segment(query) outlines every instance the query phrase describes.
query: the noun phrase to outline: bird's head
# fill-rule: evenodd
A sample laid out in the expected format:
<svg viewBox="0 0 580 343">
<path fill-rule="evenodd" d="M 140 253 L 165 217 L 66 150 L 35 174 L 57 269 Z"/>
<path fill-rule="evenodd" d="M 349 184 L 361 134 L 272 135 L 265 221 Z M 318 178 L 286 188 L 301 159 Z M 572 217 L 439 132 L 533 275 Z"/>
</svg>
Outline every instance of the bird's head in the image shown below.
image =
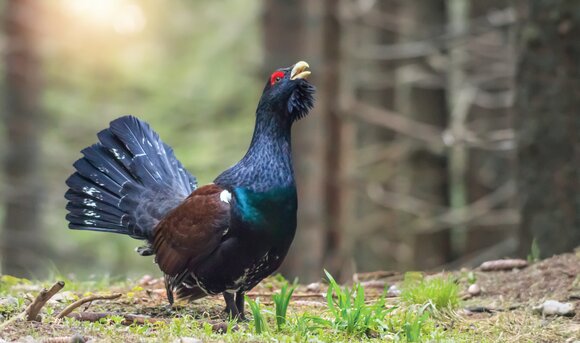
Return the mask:
<svg viewBox="0 0 580 343">
<path fill-rule="evenodd" d="M 265 86 L 260 102 L 259 107 L 269 112 L 273 112 L 282 117 L 281 120 L 287 120 L 291 123 L 306 116 L 311 108 L 313 108 L 315 87 L 310 84 L 307 79 L 310 74 L 308 63 L 301 61 L 290 67 L 278 69 L 271 74 Z"/>
</svg>

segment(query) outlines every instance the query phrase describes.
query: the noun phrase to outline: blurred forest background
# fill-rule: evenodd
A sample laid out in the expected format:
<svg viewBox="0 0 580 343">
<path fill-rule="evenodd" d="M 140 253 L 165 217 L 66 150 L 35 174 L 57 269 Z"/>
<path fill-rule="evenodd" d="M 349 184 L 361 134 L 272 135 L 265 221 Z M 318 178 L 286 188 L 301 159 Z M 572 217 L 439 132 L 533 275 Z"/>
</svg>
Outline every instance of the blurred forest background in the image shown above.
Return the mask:
<svg viewBox="0 0 580 343">
<path fill-rule="evenodd" d="M 203 185 L 241 158 L 250 140 L 256 105 L 267 76 L 276 68 L 306 59 L 313 72 L 311 80 L 318 88 L 317 103 L 312 114 L 293 128 L 295 163 L 299 186 L 299 224 L 297 237 L 281 272 L 308 281 L 320 278 L 323 267 L 344 278 L 356 271 L 454 268 L 474 265 L 493 257 L 528 255 L 534 239 L 542 257 L 571 250 L 580 243 L 580 7 L 575 0 L 417 0 L 221 1 L 97 0 L 2 0 L 1 72 L 3 76 L 0 119 L 1 273 L 42 278 L 50 273 L 75 274 L 81 277 L 104 273 L 120 277 L 159 273 L 151 259 L 138 256 L 132 249 L 140 243 L 125 236 L 68 230 L 65 220 L 65 182 L 81 149 L 96 141 L 96 133 L 121 114 L 134 114 L 149 122 L 175 151 L 177 156 Z"/>
</svg>

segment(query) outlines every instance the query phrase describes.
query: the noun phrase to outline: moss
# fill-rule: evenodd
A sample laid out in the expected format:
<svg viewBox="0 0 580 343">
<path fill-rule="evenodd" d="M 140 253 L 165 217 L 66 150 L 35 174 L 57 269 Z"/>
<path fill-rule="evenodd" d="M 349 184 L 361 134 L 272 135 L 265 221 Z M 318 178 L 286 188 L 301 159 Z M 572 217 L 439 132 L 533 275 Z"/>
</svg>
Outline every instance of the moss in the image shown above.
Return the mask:
<svg viewBox="0 0 580 343">
<path fill-rule="evenodd" d="M 406 273 L 401 298 L 406 302 L 410 304 L 422 304 L 431 303 L 436 309 L 455 308 L 459 305 L 459 287 L 451 277 L 435 277 L 426 279 L 421 275 L 417 275 L 414 273 Z"/>
</svg>

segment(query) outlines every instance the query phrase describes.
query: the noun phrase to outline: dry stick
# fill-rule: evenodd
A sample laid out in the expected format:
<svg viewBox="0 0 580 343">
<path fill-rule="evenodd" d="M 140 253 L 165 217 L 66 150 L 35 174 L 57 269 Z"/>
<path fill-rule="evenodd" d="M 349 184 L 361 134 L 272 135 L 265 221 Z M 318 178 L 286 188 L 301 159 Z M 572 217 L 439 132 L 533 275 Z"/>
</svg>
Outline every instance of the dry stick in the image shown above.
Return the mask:
<svg viewBox="0 0 580 343">
<path fill-rule="evenodd" d="M 49 289 L 43 289 L 34 300 L 26 309 L 25 311 L 13 317 L 0 325 L 0 331 L 7 327 L 9 325 L 19 320 L 24 319 L 30 321 L 37 320 L 38 314 L 47 301 L 51 298 L 63 288 L 65 284 L 63 281 L 58 281 Z"/>
<path fill-rule="evenodd" d="M 29 321 L 36 320 L 38 314 L 47 301 L 51 298 L 63 288 L 65 284 L 63 281 L 57 281 L 49 290 L 43 289 L 31 304 L 27 308 L 25 312 L 26 316 L 26 320 Z"/>
<path fill-rule="evenodd" d="M 397 276 L 401 274 L 401 272 L 394 271 L 390 271 L 380 270 L 378 271 L 357 273 L 353 274 L 353 281 L 355 282 L 373 280 L 382 279 L 394 276 Z"/>
<path fill-rule="evenodd" d="M 85 303 L 90 302 L 97 300 L 111 300 L 119 298 L 123 294 L 119 293 L 107 295 L 94 295 L 83 298 L 76 301 L 71 304 L 61 311 L 55 318 L 60 319 L 66 316 Z"/>
</svg>

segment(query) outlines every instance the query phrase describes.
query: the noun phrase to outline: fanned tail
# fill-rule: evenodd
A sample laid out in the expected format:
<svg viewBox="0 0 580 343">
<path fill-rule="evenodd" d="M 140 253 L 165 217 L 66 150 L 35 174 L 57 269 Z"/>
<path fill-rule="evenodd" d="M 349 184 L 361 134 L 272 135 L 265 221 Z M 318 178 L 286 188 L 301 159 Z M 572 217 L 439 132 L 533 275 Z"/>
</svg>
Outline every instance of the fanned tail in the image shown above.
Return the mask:
<svg viewBox="0 0 580 343">
<path fill-rule="evenodd" d="M 66 192 L 69 228 L 81 230 L 90 230 L 125 234 L 138 239 L 150 239 L 153 229 L 160 219 L 190 194 L 197 186 L 195 177 L 188 173 L 174 155 L 173 150 L 161 140 L 148 124 L 132 116 L 124 116 L 111 122 L 109 128 L 98 133 L 99 142 L 83 150 L 84 157 L 74 163 L 76 172 L 67 179 L 66 183 L 70 189 Z"/>
</svg>

